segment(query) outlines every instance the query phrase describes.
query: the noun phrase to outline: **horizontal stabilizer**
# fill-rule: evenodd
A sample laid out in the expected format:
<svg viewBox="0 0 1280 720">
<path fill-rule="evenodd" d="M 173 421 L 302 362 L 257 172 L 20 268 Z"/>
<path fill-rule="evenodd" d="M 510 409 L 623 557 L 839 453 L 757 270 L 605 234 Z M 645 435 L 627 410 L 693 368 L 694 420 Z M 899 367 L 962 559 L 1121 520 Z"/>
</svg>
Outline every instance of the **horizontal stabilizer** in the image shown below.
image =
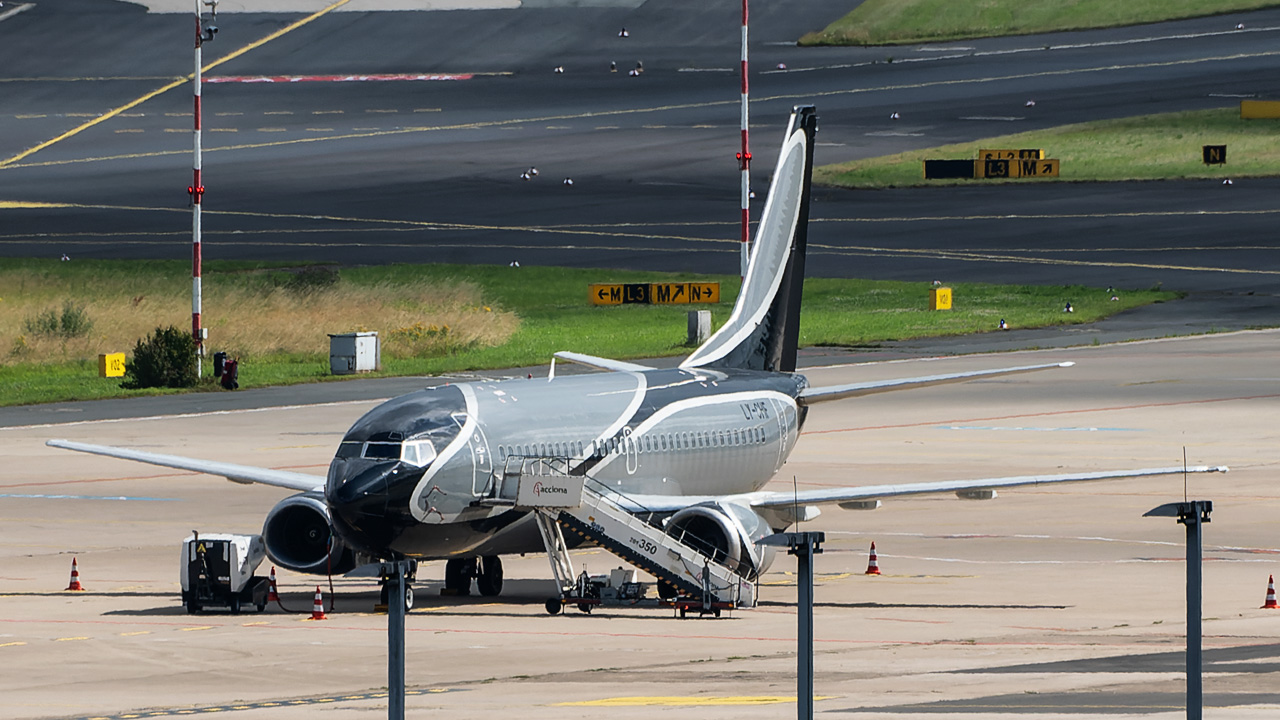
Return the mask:
<svg viewBox="0 0 1280 720">
<path fill-rule="evenodd" d="M 55 447 L 184 470 L 222 476 L 232 481 L 244 483 L 256 483 L 300 491 L 323 491 L 325 478 L 306 474 L 170 455 L 131 450 L 123 448 L 96 445 L 64 440 L 48 440 L 45 445 Z"/>
<path fill-rule="evenodd" d="M 807 388 L 801 391 L 798 402 L 803 405 L 810 405 L 814 403 L 865 395 L 899 389 L 914 388 L 969 380 L 978 378 L 1000 376 L 1047 369 L 1073 366 L 1073 362 L 1058 363 L 1024 366 L 1017 367 L 887 380 L 862 382 L 843 385 L 811 388 Z"/>
<path fill-rule="evenodd" d="M 648 366 L 623 361 L 604 358 L 568 351 L 555 352 L 554 357 L 570 362 L 607 371 L 628 372 L 641 372 L 654 369 Z"/>
</svg>

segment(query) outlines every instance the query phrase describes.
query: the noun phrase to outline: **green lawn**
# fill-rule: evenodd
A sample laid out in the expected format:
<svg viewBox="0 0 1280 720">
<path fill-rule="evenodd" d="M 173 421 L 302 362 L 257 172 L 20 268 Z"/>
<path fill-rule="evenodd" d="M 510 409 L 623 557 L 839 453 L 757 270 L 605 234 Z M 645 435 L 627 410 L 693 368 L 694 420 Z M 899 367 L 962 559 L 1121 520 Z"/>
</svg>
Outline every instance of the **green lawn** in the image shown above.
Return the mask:
<svg viewBox="0 0 1280 720">
<path fill-rule="evenodd" d="M 922 167 L 923 159 L 976 159 L 978 149 L 1002 149 L 1041 148 L 1047 157 L 1061 160 L 1060 181 L 1106 181 L 1271 176 L 1280 171 L 1280 120 L 1241 120 L 1237 106 L 1221 109 L 1141 116 L 1069 125 L 820 167 L 814 170 L 816 183 L 851 188 L 904 187 L 945 184 L 1053 182 L 1046 178 L 1027 180 L 924 180 Z M 1201 162 L 1203 145 L 1227 145 L 1227 165 L 1206 166 Z"/>
<path fill-rule="evenodd" d="M 799 40 L 801 45 L 879 45 L 902 44 L 1122 26 L 1280 6 L 1276 0 L 866 0 L 858 8 L 821 31 L 807 34 Z"/>
<path fill-rule="evenodd" d="M 619 359 L 685 354 L 686 313 L 691 309 L 711 309 L 716 326 L 727 318 L 740 283 L 738 277 L 559 268 L 431 265 L 342 268 L 338 296 L 372 286 L 393 294 L 397 288 L 462 281 L 478 286 L 483 303 L 497 313 L 513 313 L 519 325 L 502 343 L 492 346 L 449 347 L 437 353 L 397 359 L 384 357 L 384 375 L 430 374 L 545 364 L 557 350 L 569 350 Z M 950 311 L 928 311 L 930 284 L 813 278 L 806 281 L 801 341 L 805 345 L 866 346 L 890 340 L 994 331 L 1002 318 L 1017 328 L 1092 321 L 1126 309 L 1175 297 L 1172 293 L 1149 290 L 1122 291 L 1115 302 L 1102 289 L 954 284 L 955 307 Z M 19 329 L 0 327 L 0 404 L 8 405 L 171 392 L 152 390 L 127 391 L 119 388 L 117 380 L 97 378 L 97 355 L 75 356 L 70 348 L 37 363 L 12 352 Z M 588 303 L 588 285 L 593 282 L 676 282 L 692 280 L 721 281 L 723 302 L 708 306 L 594 306 Z M 19 291 L 13 285 L 47 272 L 55 274 L 65 291 L 56 300 L 83 304 L 90 319 L 94 319 L 94 296 L 112 292 L 102 284 L 106 274 L 90 260 L 71 263 L 0 259 L 0 306 Z M 241 356 L 240 377 L 242 388 L 329 380 L 327 337 L 318 329 L 312 351 Z M 189 283 L 186 262 L 131 262 L 124 292 L 137 292 L 137 288 Z M 204 288 L 237 283 L 261 284 L 261 264 L 206 263 Z M 182 327 L 190 317 L 179 312 L 147 322 Z M 218 350 L 219 327 L 211 326 L 210 350 Z M 205 313 L 211 317 L 227 310 L 210 307 L 206 299 Z M 237 311 L 252 316 L 256 308 L 246 305 Z M 205 389 L 218 390 L 210 377 L 205 377 Z M 1065 302 L 1072 302 L 1075 313 L 1062 313 Z"/>
</svg>

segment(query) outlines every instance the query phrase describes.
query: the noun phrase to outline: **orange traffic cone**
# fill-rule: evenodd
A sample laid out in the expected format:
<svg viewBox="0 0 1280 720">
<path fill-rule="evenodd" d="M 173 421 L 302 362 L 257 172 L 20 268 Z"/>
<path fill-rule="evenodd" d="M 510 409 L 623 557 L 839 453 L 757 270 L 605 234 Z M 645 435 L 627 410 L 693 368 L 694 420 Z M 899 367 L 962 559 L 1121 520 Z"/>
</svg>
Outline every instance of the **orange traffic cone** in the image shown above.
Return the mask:
<svg viewBox="0 0 1280 720">
<path fill-rule="evenodd" d="M 1264 606 L 1263 604 L 1262 609 L 1280 609 L 1280 605 L 1277 604 L 1277 600 L 1273 575 L 1269 575 L 1268 586 Z"/>
<path fill-rule="evenodd" d="M 318 585 L 316 589 L 311 620 L 325 620 L 326 616 L 323 607 L 323 603 L 321 591 Z"/>
<path fill-rule="evenodd" d="M 68 591 L 84 591 L 85 589 L 80 582 L 77 561 L 73 555 L 73 561 L 71 569 L 69 586 L 65 589 Z"/>
<path fill-rule="evenodd" d="M 880 575 L 881 572 L 878 566 L 877 555 L 874 540 L 871 544 L 869 558 L 868 566 L 864 574 L 869 575 Z"/>
<path fill-rule="evenodd" d="M 278 590 L 277 586 L 276 571 L 274 566 L 272 565 L 269 576 L 269 589 L 267 599 L 268 602 L 279 602 Z"/>
</svg>

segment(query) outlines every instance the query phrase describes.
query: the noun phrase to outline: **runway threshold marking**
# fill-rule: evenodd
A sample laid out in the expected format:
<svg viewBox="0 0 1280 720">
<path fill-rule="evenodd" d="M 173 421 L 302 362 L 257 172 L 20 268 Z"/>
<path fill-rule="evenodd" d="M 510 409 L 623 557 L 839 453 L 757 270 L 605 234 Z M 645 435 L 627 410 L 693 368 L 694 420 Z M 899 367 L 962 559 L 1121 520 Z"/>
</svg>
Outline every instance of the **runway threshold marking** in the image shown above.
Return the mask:
<svg viewBox="0 0 1280 720">
<path fill-rule="evenodd" d="M 194 78 L 194 73 L 174 80 L 132 101 L 98 116 L 83 124 L 0 162 L 0 168 L 4 168 L 38 152 L 141 105 L 151 99 L 183 85 Z M 325 8 L 238 49 L 219 59 L 209 63 L 201 68 L 202 73 L 235 59 L 248 52 L 304 26 L 336 9 L 352 1 L 350 0 L 338 0 Z"/>
</svg>

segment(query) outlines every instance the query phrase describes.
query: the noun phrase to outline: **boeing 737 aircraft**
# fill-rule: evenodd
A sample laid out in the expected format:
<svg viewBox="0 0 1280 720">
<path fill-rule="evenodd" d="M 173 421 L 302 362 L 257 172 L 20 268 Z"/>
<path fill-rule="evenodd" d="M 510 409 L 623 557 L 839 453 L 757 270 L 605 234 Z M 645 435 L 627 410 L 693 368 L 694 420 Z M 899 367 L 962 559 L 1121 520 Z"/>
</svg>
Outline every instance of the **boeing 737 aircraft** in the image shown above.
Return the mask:
<svg viewBox="0 0 1280 720">
<path fill-rule="evenodd" d="M 817 515 L 818 505 L 836 503 L 855 508 L 889 496 L 949 492 L 990 497 L 1001 487 L 1181 472 L 1183 467 L 782 492 L 761 491 L 793 451 L 809 408 L 816 403 L 889 390 L 1059 367 L 1047 364 L 814 388 L 795 370 L 816 116 L 813 107 L 798 107 L 788 125 L 740 295 L 728 321 L 674 370 L 564 352 L 558 358 L 592 366 L 603 372 L 556 376 L 545 378 L 455 383 L 428 388 L 387 401 L 357 420 L 339 444 L 326 477 L 59 440 L 48 445 L 297 490 L 268 513 L 263 530 L 268 553 L 276 564 L 299 572 L 342 573 L 367 560 L 446 559 L 445 586 L 450 593 L 468 594 L 474 579 L 482 595 L 498 595 L 502 587 L 501 555 L 552 550 L 537 513 L 502 501 L 504 479 L 533 460 L 558 464 L 566 477 L 580 476 L 614 504 L 670 536 L 696 539 L 714 558 L 750 580 L 765 569 L 772 557 L 756 541 Z"/>
</svg>

